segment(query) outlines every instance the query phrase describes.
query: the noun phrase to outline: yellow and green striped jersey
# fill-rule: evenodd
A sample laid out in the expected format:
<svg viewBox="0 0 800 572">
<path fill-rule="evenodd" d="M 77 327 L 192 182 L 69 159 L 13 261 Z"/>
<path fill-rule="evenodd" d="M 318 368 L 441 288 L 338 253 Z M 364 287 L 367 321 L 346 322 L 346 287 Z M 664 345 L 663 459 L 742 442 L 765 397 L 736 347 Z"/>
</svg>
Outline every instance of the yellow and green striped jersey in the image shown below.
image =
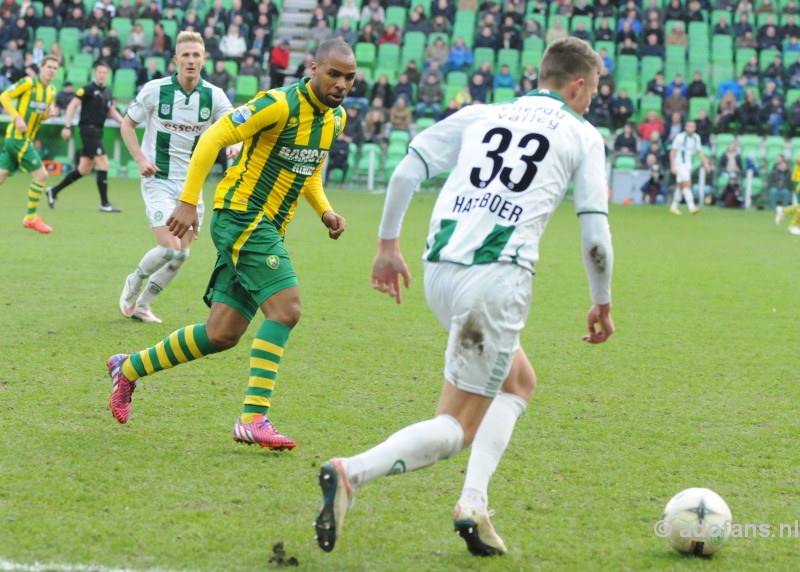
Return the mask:
<svg viewBox="0 0 800 572">
<path fill-rule="evenodd" d="M 53 84 L 46 86 L 40 81 L 39 76 L 23 78 L 6 89 L 0 97 L 3 106 L 12 116 L 16 117 L 12 110 L 23 118 L 27 126 L 27 132 L 23 133 L 16 128 L 14 120 L 9 125 L 6 132 L 6 138 L 34 140 L 40 124 L 47 118 L 47 111 L 55 100 L 56 90 Z M 16 106 L 11 103 L 14 98 L 18 100 Z"/>
<path fill-rule="evenodd" d="M 310 78 L 303 78 L 300 82 L 258 94 L 254 99 L 224 116 L 201 137 L 194 151 L 181 201 L 197 204 L 202 183 L 213 164 L 219 150 L 239 141 L 245 141 L 241 153 L 218 186 L 215 193 L 214 208 L 238 211 L 263 212 L 274 224 L 282 237 L 302 194 L 320 215 L 331 208 L 324 194 L 321 173 L 331 145 L 344 129 L 346 116 L 342 107 L 330 108 L 319 101 L 308 84 Z"/>
</svg>

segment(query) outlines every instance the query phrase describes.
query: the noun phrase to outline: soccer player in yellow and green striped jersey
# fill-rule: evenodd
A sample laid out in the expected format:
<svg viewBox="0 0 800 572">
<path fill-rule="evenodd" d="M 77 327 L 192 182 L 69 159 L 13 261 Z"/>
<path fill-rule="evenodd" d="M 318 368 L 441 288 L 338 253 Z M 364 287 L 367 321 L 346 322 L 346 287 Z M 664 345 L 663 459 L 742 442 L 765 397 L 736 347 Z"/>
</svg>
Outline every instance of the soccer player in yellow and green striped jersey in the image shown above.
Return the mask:
<svg viewBox="0 0 800 572">
<path fill-rule="evenodd" d="M 785 215 L 792 215 L 792 219 L 788 228 L 789 232 L 796 235 L 800 235 L 800 205 L 794 204 L 786 207 L 776 206 L 776 212 L 775 223 L 780 225 Z M 800 155 L 796 160 L 795 166 L 791 177 L 796 186 L 795 191 L 799 200 L 800 198 Z"/>
<path fill-rule="evenodd" d="M 182 328 L 154 346 L 134 354 L 113 355 L 107 363 L 113 384 L 110 406 L 117 421 L 124 424 L 129 418 L 131 397 L 138 378 L 235 346 L 260 308 L 265 318 L 257 333 L 250 352 L 249 380 L 242 413 L 234 425 L 233 436 L 236 441 L 279 450 L 295 448 L 295 442 L 279 433 L 267 418 L 280 361 L 291 330 L 300 318 L 300 299 L 297 279 L 282 239 L 301 195 L 313 206 L 332 239 L 337 239 L 345 229 L 345 219 L 334 212 L 322 189 L 322 169 L 331 145 L 344 129 L 346 117 L 340 105 L 356 78 L 356 60 L 348 43 L 335 39 L 319 44 L 310 75 L 297 83 L 258 94 L 252 101 L 226 114 L 200 137 L 191 160 L 185 185 L 177 207 L 167 222 L 169 230 L 179 238 L 198 226 L 197 204 L 203 184 L 220 150 L 238 142 L 244 142 L 241 153 L 216 189 L 210 231 L 219 255 L 203 300 L 212 308 L 206 322 Z"/>
<path fill-rule="evenodd" d="M 46 234 L 51 232 L 52 228 L 45 224 L 37 213 L 39 201 L 44 190 L 47 173 L 37 152 L 34 147 L 34 140 L 40 125 L 49 115 L 56 113 L 53 105 L 55 101 L 56 89 L 51 83 L 60 65 L 58 57 L 48 55 L 43 58 L 39 74 L 33 77 L 27 77 L 10 86 L 0 94 L 0 104 L 12 117 L 12 121 L 7 128 L 0 157 L 0 185 L 4 182 L 9 175 L 19 169 L 32 175 L 33 180 L 28 190 L 27 213 L 23 220 L 24 227 Z"/>
</svg>

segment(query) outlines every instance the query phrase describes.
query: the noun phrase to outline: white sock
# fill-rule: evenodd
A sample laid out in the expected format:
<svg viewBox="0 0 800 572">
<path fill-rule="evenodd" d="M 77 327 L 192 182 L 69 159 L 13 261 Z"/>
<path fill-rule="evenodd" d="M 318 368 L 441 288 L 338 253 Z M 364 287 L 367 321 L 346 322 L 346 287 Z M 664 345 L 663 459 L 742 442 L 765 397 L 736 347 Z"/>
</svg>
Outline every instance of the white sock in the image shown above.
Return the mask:
<svg viewBox="0 0 800 572">
<path fill-rule="evenodd" d="M 189 249 L 183 249 L 175 252 L 174 258 L 165 264 L 150 276 L 149 282 L 147 286 L 140 295 L 137 301 L 137 306 L 150 306 L 153 300 L 176 276 L 181 266 L 189 256 Z"/>
<path fill-rule="evenodd" d="M 390 436 L 386 441 L 359 455 L 346 459 L 347 475 L 351 485 L 356 489 L 377 478 L 417 470 L 431 465 L 439 460 L 449 458 L 462 450 L 464 437 L 463 430 L 457 421 L 449 415 L 440 415 L 432 419 L 409 426 Z"/>
<path fill-rule="evenodd" d="M 690 210 L 695 210 L 695 205 L 694 200 L 691 188 L 683 189 L 683 195 L 689 209 Z"/>
<path fill-rule="evenodd" d="M 525 413 L 527 403 L 520 397 L 514 394 L 500 392 L 493 400 L 477 432 L 473 442 L 460 503 L 469 505 L 484 511 L 488 503 L 488 485 L 511 438 L 516 421 Z"/>
<path fill-rule="evenodd" d="M 166 248 L 159 245 L 147 252 L 140 261 L 135 271 L 130 277 L 130 286 L 134 289 L 139 289 L 146 280 L 148 278 L 168 262 L 174 258 L 176 254 L 175 250 Z"/>
<path fill-rule="evenodd" d="M 673 194 L 673 201 L 671 207 L 671 209 L 678 209 L 682 195 L 682 190 L 676 187 L 675 191 Z"/>
</svg>

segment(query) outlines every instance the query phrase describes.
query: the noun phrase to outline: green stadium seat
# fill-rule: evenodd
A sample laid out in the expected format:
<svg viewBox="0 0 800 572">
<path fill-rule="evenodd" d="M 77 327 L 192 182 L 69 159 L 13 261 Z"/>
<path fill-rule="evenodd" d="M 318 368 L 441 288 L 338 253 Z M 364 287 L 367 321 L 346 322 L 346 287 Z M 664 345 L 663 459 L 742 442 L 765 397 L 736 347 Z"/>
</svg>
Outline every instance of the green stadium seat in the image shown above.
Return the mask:
<svg viewBox="0 0 800 572">
<path fill-rule="evenodd" d="M 237 75 L 236 82 L 234 103 L 244 103 L 250 101 L 259 91 L 259 80 L 256 76 L 242 75 Z"/>
<path fill-rule="evenodd" d="M 516 94 L 514 89 L 508 88 L 496 88 L 493 93 L 493 99 L 494 103 L 499 103 L 512 101 L 516 98 Z"/>
<path fill-rule="evenodd" d="M 489 61 L 494 69 L 495 59 L 495 50 L 491 48 L 482 48 L 476 48 L 473 53 L 474 59 L 473 69 L 478 69 L 484 61 Z"/>
<path fill-rule="evenodd" d="M 523 51 L 534 50 L 538 50 L 543 52 L 545 47 L 544 41 L 540 38 L 535 36 L 531 36 L 523 41 Z M 609 52 L 610 54 L 613 52 Z"/>
<path fill-rule="evenodd" d="M 518 80 L 520 76 L 519 70 L 520 66 L 520 51 L 513 49 L 500 49 L 497 53 L 496 67 L 498 71 L 502 65 L 508 65 L 511 73 Z"/>
<path fill-rule="evenodd" d="M 714 35 L 711 41 L 711 53 L 712 61 L 716 62 L 721 61 L 732 61 L 733 47 L 734 45 L 732 36 Z"/>
<path fill-rule="evenodd" d="M 69 65 L 71 66 L 80 67 L 84 68 L 89 69 L 93 68 L 94 58 L 92 54 L 80 53 L 76 53 L 72 58 Z"/>
<path fill-rule="evenodd" d="M 131 69 L 119 69 L 114 73 L 113 82 L 111 88 L 113 97 L 118 100 L 127 101 L 132 99 L 135 95 L 136 83 L 137 75 L 135 71 Z"/>
<path fill-rule="evenodd" d="M 174 43 L 174 41 L 178 34 L 178 24 L 179 24 L 177 20 L 161 20 L 162 25 L 166 36 L 172 38 Z"/>
<path fill-rule="evenodd" d="M 728 146 L 730 142 L 735 141 L 735 135 L 728 133 L 720 133 L 715 136 L 715 156 L 717 159 L 724 154 L 727 150 Z"/>
<path fill-rule="evenodd" d="M 363 42 L 356 43 L 354 51 L 356 60 L 358 63 L 359 67 L 365 67 L 371 69 L 374 67 L 376 59 L 376 54 L 377 52 L 375 44 Z"/>
<path fill-rule="evenodd" d="M 705 110 L 707 113 L 709 118 L 713 117 L 713 107 L 710 98 L 706 97 L 694 97 L 689 100 L 689 110 L 688 115 L 689 119 L 697 119 L 699 115 L 699 110 Z"/>
<path fill-rule="evenodd" d="M 402 130 L 394 129 L 389 132 L 388 143 L 389 148 L 396 146 L 403 146 L 406 150 L 410 141 L 410 135 L 408 131 Z"/>
<path fill-rule="evenodd" d="M 629 171 L 630 170 L 635 170 L 637 167 L 636 158 L 631 156 L 625 155 L 617 155 L 614 161 L 614 168 L 616 169 Z"/>
<path fill-rule="evenodd" d="M 121 44 L 124 45 L 127 41 L 128 36 L 132 30 L 133 24 L 129 18 L 116 17 L 111 20 L 111 25 L 117 32 L 117 36 L 120 40 Z"/>
<path fill-rule="evenodd" d="M 384 25 L 387 27 L 391 24 L 398 26 L 401 30 L 405 28 L 407 11 L 405 8 L 397 6 L 391 6 L 386 9 Z"/>
<path fill-rule="evenodd" d="M 363 143 L 361 149 L 361 153 L 357 163 L 357 170 L 356 177 L 367 177 L 369 171 L 370 163 L 372 163 L 375 177 L 378 178 L 383 162 L 382 148 L 378 144 L 372 143 Z"/>
<path fill-rule="evenodd" d="M 466 72 L 456 71 L 452 71 L 447 74 L 446 79 L 446 84 L 458 87 L 463 87 L 467 85 L 469 80 L 468 76 Z"/>
<path fill-rule="evenodd" d="M 80 46 L 81 32 L 75 28 L 62 28 L 59 33 L 58 42 L 66 59 L 70 58 L 81 51 Z"/>
<path fill-rule="evenodd" d="M 76 90 L 81 87 L 82 87 L 88 83 L 90 77 L 91 69 L 77 66 L 70 66 L 66 72 L 65 80 L 73 84 Z"/>
<path fill-rule="evenodd" d="M 384 43 L 378 46 L 376 64 L 382 68 L 397 68 L 400 61 L 400 45 Z"/>
<path fill-rule="evenodd" d="M 140 179 L 141 177 L 138 166 L 135 160 L 131 160 L 127 161 L 125 170 L 126 178 L 133 179 Z"/>
<path fill-rule="evenodd" d="M 411 0 L 410 11 L 412 11 L 419 5 L 423 6 L 427 18 L 430 16 L 431 0 Z"/>
<path fill-rule="evenodd" d="M 140 18 L 135 20 L 134 24 L 141 24 L 148 41 L 152 41 L 154 34 L 154 29 L 155 21 L 151 19 L 144 18 Z"/>
<path fill-rule="evenodd" d="M 107 176 L 110 178 L 118 178 L 120 175 L 120 168 L 121 170 L 120 162 L 117 160 L 109 157 L 108 161 L 108 165 Z"/>
<path fill-rule="evenodd" d="M 36 29 L 35 38 L 37 40 L 41 39 L 46 49 L 57 41 L 58 34 L 58 30 L 56 28 L 47 26 L 42 26 Z"/>
<path fill-rule="evenodd" d="M 431 117 L 423 117 L 417 119 L 416 124 L 416 132 L 418 133 L 431 126 L 436 122 Z"/>
<path fill-rule="evenodd" d="M 639 104 L 639 120 L 641 120 L 648 115 L 649 111 L 654 111 L 661 117 L 663 117 L 662 109 L 663 105 L 663 99 L 658 95 L 642 95 Z"/>
<path fill-rule="evenodd" d="M 156 63 L 156 69 L 163 73 L 166 71 L 166 61 L 164 57 L 158 56 L 152 56 L 145 59 L 145 66 L 147 67 L 149 64 L 149 62 L 154 60 Z"/>
</svg>

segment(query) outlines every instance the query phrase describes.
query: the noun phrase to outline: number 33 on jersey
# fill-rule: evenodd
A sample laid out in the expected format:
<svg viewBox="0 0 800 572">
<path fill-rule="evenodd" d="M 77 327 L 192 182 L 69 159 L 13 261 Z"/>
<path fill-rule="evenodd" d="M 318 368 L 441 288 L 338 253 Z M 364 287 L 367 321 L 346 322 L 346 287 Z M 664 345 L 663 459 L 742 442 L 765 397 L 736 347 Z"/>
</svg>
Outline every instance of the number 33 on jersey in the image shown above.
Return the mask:
<svg viewBox="0 0 800 572">
<path fill-rule="evenodd" d="M 412 141 L 411 150 L 425 162 L 429 178 L 453 168 L 435 204 L 423 259 L 469 265 L 496 262 L 514 263 L 531 270 L 538 259 L 538 243 L 548 221 L 564 196 L 570 182 L 574 183 L 575 208 L 578 213 L 607 213 L 608 203 L 605 150 L 603 138 L 595 128 L 569 108 L 557 94 L 541 89 L 507 104 L 470 106 L 425 130 Z"/>
</svg>

